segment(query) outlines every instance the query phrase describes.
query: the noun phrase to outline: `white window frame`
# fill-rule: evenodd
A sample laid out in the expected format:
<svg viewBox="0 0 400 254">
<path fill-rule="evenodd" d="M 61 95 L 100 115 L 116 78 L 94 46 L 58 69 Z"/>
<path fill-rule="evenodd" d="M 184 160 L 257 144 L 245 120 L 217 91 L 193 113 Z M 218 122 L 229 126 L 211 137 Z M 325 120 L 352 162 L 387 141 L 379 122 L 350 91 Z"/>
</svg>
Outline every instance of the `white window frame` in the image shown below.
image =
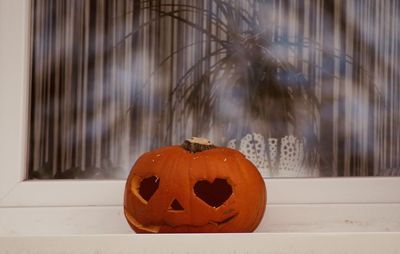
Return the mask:
<svg viewBox="0 0 400 254">
<path fill-rule="evenodd" d="M 105 206 L 122 206 L 125 181 L 121 180 L 32 180 L 26 181 L 26 168 L 28 123 L 29 47 L 30 0 L 0 0 L 0 163 L 0 208 L 19 207 L 42 207 Z M 343 204 L 400 203 L 400 177 L 358 177 L 352 178 L 342 177 L 340 178 L 288 178 L 266 179 L 269 204 Z"/>
</svg>

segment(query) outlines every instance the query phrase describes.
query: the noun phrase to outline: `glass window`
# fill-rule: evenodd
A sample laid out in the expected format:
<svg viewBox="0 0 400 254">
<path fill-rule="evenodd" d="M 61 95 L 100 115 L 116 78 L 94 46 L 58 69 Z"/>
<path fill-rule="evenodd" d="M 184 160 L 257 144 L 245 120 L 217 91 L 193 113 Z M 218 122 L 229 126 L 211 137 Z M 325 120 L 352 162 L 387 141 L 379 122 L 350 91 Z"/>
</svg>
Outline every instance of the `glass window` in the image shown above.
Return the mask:
<svg viewBox="0 0 400 254">
<path fill-rule="evenodd" d="M 241 151 L 254 163 L 265 177 L 386 176 L 400 176 L 399 163 L 400 154 L 399 109 L 400 94 L 398 69 L 400 37 L 397 27 L 400 9 L 396 1 L 265 1 L 257 0 L 239 1 L 217 0 L 198 1 L 110 0 L 72 1 L 32 0 L 29 143 L 28 162 L 29 179 L 124 179 L 138 156 L 146 151 L 162 146 L 182 143 L 184 139 L 193 136 L 209 137 L 217 146 L 228 146 Z"/>
</svg>

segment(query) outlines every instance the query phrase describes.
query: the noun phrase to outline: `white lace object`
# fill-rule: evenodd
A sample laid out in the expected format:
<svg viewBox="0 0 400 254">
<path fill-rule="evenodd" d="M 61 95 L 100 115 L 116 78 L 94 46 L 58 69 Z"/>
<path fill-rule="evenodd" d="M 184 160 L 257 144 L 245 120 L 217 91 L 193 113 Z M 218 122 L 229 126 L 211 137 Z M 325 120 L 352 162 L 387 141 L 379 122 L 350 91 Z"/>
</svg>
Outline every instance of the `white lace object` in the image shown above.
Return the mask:
<svg viewBox="0 0 400 254">
<path fill-rule="evenodd" d="M 227 147 L 238 150 L 244 154 L 258 169 L 263 177 L 305 177 L 318 176 L 317 171 L 309 168 L 304 164 L 304 149 L 303 144 L 299 139 L 292 135 L 286 136 L 280 139 L 274 138 L 268 138 L 266 143 L 263 135 L 256 133 L 249 133 L 240 140 L 233 139 L 228 142 Z"/>
</svg>

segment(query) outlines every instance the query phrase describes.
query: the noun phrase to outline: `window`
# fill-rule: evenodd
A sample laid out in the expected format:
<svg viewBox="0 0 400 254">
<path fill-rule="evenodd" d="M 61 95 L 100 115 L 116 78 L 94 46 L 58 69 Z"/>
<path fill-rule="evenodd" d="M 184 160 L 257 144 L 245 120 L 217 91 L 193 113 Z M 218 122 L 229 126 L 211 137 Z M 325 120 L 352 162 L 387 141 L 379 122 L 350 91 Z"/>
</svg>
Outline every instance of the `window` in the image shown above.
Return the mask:
<svg viewBox="0 0 400 254">
<path fill-rule="evenodd" d="M 400 116 L 397 103 L 399 95 L 397 89 L 398 77 L 395 57 L 400 41 L 396 33 L 381 34 L 387 22 L 395 23 L 396 13 L 388 13 L 391 3 L 333 2 L 322 5 L 309 2 L 262 1 L 232 2 L 214 1 L 185 4 L 151 1 L 83 1 L 79 2 L 32 0 L 30 72 L 30 86 L 28 164 L 30 179 L 124 179 L 138 156 L 147 150 L 166 145 L 179 143 L 189 136 L 208 136 L 218 145 L 229 146 L 242 151 L 254 162 L 265 177 L 390 176 L 399 175 L 400 133 L 396 124 Z"/>
<path fill-rule="evenodd" d="M 29 89 L 29 37 L 31 20 L 30 19 L 30 3 L 26 1 L 10 1 L 1 3 L 0 27 L 1 35 L 0 82 L 1 86 L 0 101 L 0 120 L 1 124 L 0 141 L 0 160 L 2 164 L 0 174 L 0 205 L 4 207 L 27 206 L 60 206 L 121 205 L 124 180 L 27 180 L 26 170 L 27 164 L 28 127 L 29 111 L 28 107 Z M 337 178 L 287 178 L 267 179 L 270 204 L 304 204 L 327 203 L 390 203 L 399 202 L 400 180 L 396 177 L 377 177 Z"/>
</svg>

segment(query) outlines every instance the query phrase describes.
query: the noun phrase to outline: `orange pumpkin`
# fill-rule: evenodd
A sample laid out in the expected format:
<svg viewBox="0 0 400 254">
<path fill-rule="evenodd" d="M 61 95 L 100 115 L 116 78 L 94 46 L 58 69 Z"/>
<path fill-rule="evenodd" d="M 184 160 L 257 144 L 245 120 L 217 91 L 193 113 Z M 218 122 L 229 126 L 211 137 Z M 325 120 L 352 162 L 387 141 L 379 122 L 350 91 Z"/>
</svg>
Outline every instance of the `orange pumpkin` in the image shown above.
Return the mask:
<svg viewBox="0 0 400 254">
<path fill-rule="evenodd" d="M 230 148 L 216 147 L 207 140 L 199 138 L 193 138 L 185 141 L 182 146 L 168 146 L 143 154 L 135 163 L 126 182 L 124 202 L 124 209 L 126 218 L 131 227 L 137 232 L 144 233 L 201 232 L 251 232 L 255 230 L 263 217 L 266 206 L 266 188 L 263 179 L 254 165 L 239 152 Z"/>
</svg>

